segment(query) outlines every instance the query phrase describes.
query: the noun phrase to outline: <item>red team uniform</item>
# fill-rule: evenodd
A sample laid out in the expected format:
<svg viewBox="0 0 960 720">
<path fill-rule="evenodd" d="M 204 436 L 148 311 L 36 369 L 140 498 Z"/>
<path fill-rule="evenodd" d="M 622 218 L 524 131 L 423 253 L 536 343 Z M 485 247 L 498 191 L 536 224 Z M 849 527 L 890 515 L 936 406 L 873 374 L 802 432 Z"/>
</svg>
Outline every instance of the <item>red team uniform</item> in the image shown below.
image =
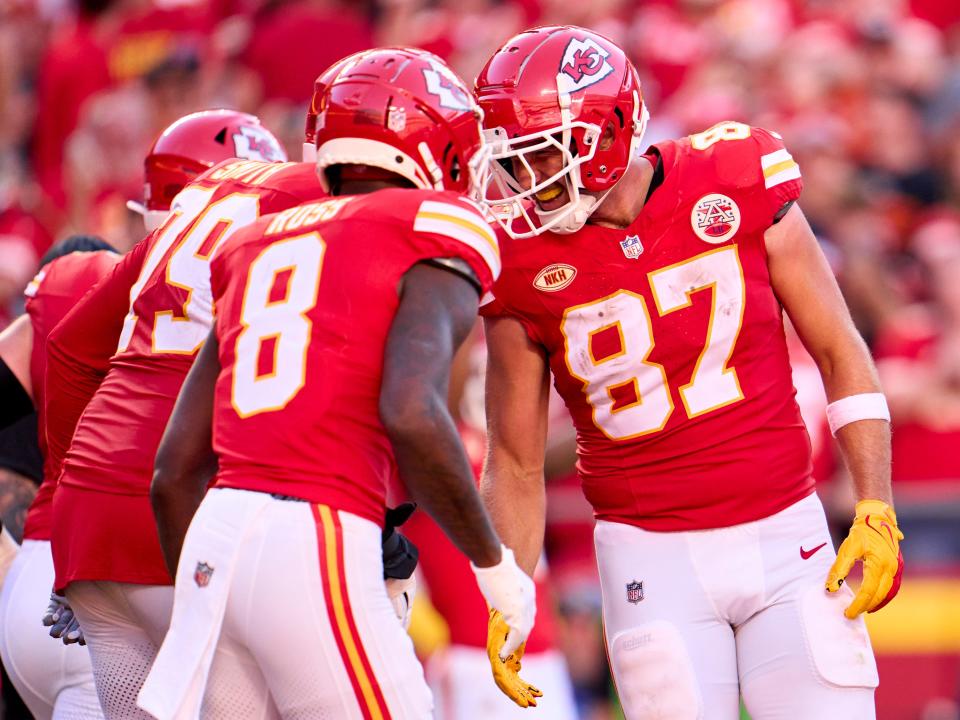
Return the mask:
<svg viewBox="0 0 960 720">
<path fill-rule="evenodd" d="M 191 524 L 180 558 L 173 624 L 139 700 L 155 717 L 189 716 L 202 702 L 192 677 L 207 677 L 203 707 L 221 707 L 243 696 L 251 706 L 285 717 L 427 717 L 432 703 L 411 643 L 393 611 L 383 583 L 380 538 L 387 486 L 397 471 L 388 435 L 380 422 L 379 403 L 386 343 L 400 300 L 398 288 L 405 273 L 419 262 L 452 257 L 467 262 L 486 293 L 501 268 L 495 236 L 475 206 L 455 193 L 407 189 L 390 189 L 303 205 L 266 218 L 238 234 L 212 262 L 211 281 L 217 312 L 216 331 L 221 369 L 214 394 L 213 444 L 220 461 L 217 477 Z M 248 633 L 251 610 L 264 623 L 259 633 Z M 198 642 L 197 632 L 217 643 L 215 654 Z M 306 615 L 294 609 L 304 602 L 315 609 Z"/>
<path fill-rule="evenodd" d="M 98 251 L 91 253 L 75 252 L 56 259 L 43 268 L 25 290 L 26 300 L 25 309 L 30 318 L 34 336 L 30 366 L 35 405 L 38 416 L 38 443 L 44 458 L 43 481 L 28 511 L 24 527 L 23 539 L 50 540 L 52 499 L 56 485 L 56 467 L 47 447 L 45 394 L 46 354 L 46 338 L 61 320 L 99 280 L 111 271 L 121 258 L 119 254 L 107 251 Z"/>
<path fill-rule="evenodd" d="M 646 718 L 637 708 L 648 707 L 675 718 L 735 718 L 740 692 L 763 718 L 779 701 L 783 678 L 808 669 L 807 661 L 770 663 L 778 648 L 807 646 L 817 669 L 789 714 L 824 706 L 834 689 L 875 688 L 876 672 L 864 623 L 844 620 L 841 607 L 853 594 L 828 597 L 821 586 L 835 554 L 829 549 L 807 560 L 796 549 L 829 546 L 830 538 L 812 480 L 810 441 L 796 403 L 779 302 L 771 290 L 763 234 L 801 192 L 800 170 L 775 134 L 738 124 L 724 124 L 699 135 L 653 146 L 645 157 L 663 173 L 635 222 L 625 230 L 586 225 L 573 237 L 550 233 L 520 240 L 500 237 L 505 268 L 481 314 L 519 319 L 531 341 L 544 348 L 557 388 L 575 421 L 581 482 L 598 520 L 595 536 L 604 600 L 604 627 L 613 671 L 628 718 Z M 673 660 L 673 688 L 651 686 L 655 666 Z M 639 638 L 650 636 L 660 645 L 659 654 L 641 654 Z M 871 695 L 850 696 L 851 708 L 872 707 Z M 732 539 L 710 536 L 713 528 L 730 529 Z M 750 590 L 730 596 L 730 582 Z"/>
<path fill-rule="evenodd" d="M 441 195 L 425 191 L 388 190 L 366 196 L 342 198 L 294 209 L 254 226 L 212 263 L 212 280 L 217 306 L 221 364 L 225 369 L 217 384 L 213 443 L 220 462 L 215 486 L 289 495 L 349 512 L 382 525 L 386 490 L 383 480 L 396 474 L 391 445 L 377 417 L 384 345 L 399 299 L 396 289 L 403 274 L 417 263 L 431 258 L 466 257 L 486 289 L 499 269 L 499 256 L 491 232 L 474 207 L 454 194 Z M 273 310 L 260 329 L 244 318 L 255 298 Z M 242 306 L 247 286 L 231 280 L 251 267 L 246 309 Z M 390 249 L 385 262 L 368 262 L 377 247 Z M 322 261 L 315 270 L 300 262 L 297 252 Z M 323 382 L 308 383 L 311 368 L 323 368 Z M 358 286 L 365 289 L 364 302 L 355 302 L 352 294 Z M 312 218 L 330 216 L 322 227 Z M 300 326 L 295 319 L 301 312 L 307 317 Z"/>
<path fill-rule="evenodd" d="M 481 313 L 493 321 L 519 323 L 535 348 L 541 350 L 576 427 L 580 481 L 597 517 L 594 538 L 603 593 L 604 629 L 611 667 L 627 720 L 736 720 L 741 693 L 749 712 L 758 720 L 817 718 L 825 707 L 848 717 L 872 718 L 877 674 L 864 622 L 845 619 L 842 608 L 854 598 L 848 587 L 828 596 L 823 583 L 836 557 L 813 481 L 810 441 L 796 402 L 780 306 L 768 271 L 766 233 L 793 205 L 803 188 L 799 168 L 776 133 L 730 121 L 680 140 L 657 143 L 641 159 L 637 150 L 646 122 L 637 73 L 620 49 L 602 36 L 580 28 L 547 27 L 516 35 L 492 57 L 477 79 L 476 92 L 499 166 L 485 198 L 500 220 L 503 272 Z M 621 192 L 617 209 L 596 224 L 585 224 L 599 204 L 635 164 L 649 162 L 652 172 L 643 207 L 625 228 L 603 225 L 631 200 Z M 509 372 L 506 339 L 497 360 Z"/>
<path fill-rule="evenodd" d="M 738 524 L 772 515 L 813 492 L 809 439 L 796 404 L 779 303 L 770 285 L 763 234 L 780 210 L 798 198 L 802 185 L 798 169 L 778 137 L 764 130 L 730 123 L 696 137 L 654 145 L 646 156 L 654 166 L 662 162 L 663 179 L 632 226 L 622 230 L 587 224 L 574 238 L 549 232 L 527 239 L 500 238 L 505 268 L 482 315 L 508 315 L 521 321 L 531 341 L 545 348 L 558 389 L 576 425 L 582 486 L 598 518 L 658 531 L 692 530 Z M 764 168 L 786 162 L 786 170 L 765 179 Z"/>
<path fill-rule="evenodd" d="M 135 705 L 136 694 L 152 663 L 169 623 L 174 590 L 160 550 L 149 494 L 156 451 L 179 389 L 213 320 L 208 261 L 232 234 L 262 216 L 323 195 L 311 165 L 230 159 L 214 167 L 188 185 L 177 197 L 167 221 L 133 249 L 50 336 L 47 405 L 50 449 L 55 467 L 62 460 L 62 469 L 53 502 L 52 544 L 57 588 L 64 588 L 88 641 L 101 704 L 107 717 L 146 717 Z"/>
<path fill-rule="evenodd" d="M 96 719 L 102 717 L 94 685 L 89 653 L 82 647 L 68 647 L 47 637 L 48 630 L 38 622 L 38 611 L 47 602 L 54 577 L 50 545 L 52 502 L 56 481 L 56 471 L 47 448 L 45 402 L 46 339 L 50 332 L 96 282 L 109 273 L 121 258 L 117 253 L 106 251 L 69 253 L 46 264 L 25 290 L 25 306 L 33 331 L 30 365 L 34 402 L 38 415 L 38 441 L 44 460 L 43 481 L 27 512 L 21 548 L 4 583 L 0 606 L 0 651 L 12 683 L 36 718 L 67 717 Z"/>
<path fill-rule="evenodd" d="M 73 324 L 70 336 L 56 336 L 50 350 L 65 364 L 51 378 L 57 388 L 84 381 L 88 368 L 71 363 L 65 351 L 79 352 L 81 358 L 109 358 L 108 371 L 88 404 L 81 398 L 59 413 L 59 397 L 69 402 L 70 394 L 50 392 L 51 445 L 56 463 L 57 449 L 67 448 L 55 501 L 53 543 L 58 589 L 78 580 L 102 580 L 157 585 L 171 584 L 160 550 L 148 496 L 156 450 L 181 385 L 210 326 L 212 314 L 209 280 L 209 259 L 230 235 L 261 216 L 323 195 L 311 165 L 237 160 L 224 162 L 193 182 L 178 198 L 169 220 L 125 257 L 108 280 L 97 289 L 97 296 L 110 302 L 88 303 L 91 325 Z M 83 414 L 70 440 L 79 409 Z"/>
</svg>

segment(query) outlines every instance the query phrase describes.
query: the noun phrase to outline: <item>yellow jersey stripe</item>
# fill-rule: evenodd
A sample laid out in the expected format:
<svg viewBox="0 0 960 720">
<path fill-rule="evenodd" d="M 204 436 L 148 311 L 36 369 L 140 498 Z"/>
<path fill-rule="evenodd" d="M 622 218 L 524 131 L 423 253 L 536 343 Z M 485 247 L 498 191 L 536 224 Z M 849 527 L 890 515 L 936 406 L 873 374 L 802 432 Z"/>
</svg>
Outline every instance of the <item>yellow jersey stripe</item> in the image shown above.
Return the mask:
<svg viewBox="0 0 960 720">
<path fill-rule="evenodd" d="M 484 231 L 479 228 L 477 224 L 455 216 L 439 212 L 419 211 L 415 219 L 434 220 L 448 222 L 456 225 L 469 231 L 480 238 L 499 256 L 499 249 L 494 237 L 489 230 Z"/>
<path fill-rule="evenodd" d="M 765 178 L 769 178 L 779 172 L 799 165 L 791 158 L 782 161 L 763 169 L 763 174 Z"/>
</svg>

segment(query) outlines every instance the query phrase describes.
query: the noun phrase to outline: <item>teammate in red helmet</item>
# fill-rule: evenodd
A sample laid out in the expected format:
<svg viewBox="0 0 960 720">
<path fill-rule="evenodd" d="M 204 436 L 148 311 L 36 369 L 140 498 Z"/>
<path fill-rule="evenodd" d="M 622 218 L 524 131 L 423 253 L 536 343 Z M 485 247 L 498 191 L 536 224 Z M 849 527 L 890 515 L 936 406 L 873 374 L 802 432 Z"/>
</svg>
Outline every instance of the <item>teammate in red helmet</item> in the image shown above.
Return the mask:
<svg viewBox="0 0 960 720">
<path fill-rule="evenodd" d="M 270 162 L 284 162 L 288 158 L 276 138 L 261 125 L 259 118 L 250 114 L 229 110 L 219 109 L 194 113 L 179 119 L 164 130 L 155 140 L 144 161 L 145 182 L 143 203 L 128 201 L 128 207 L 143 216 L 147 231 L 151 232 L 165 221 L 174 197 L 189 183 L 215 165 L 228 159 L 237 158 Z"/>
<path fill-rule="evenodd" d="M 475 87 L 496 162 L 485 196 L 502 227 L 503 271 L 483 309 L 489 353 L 486 399 L 490 447 L 482 489 L 495 523 L 526 572 L 532 572 L 542 546 L 544 517 L 543 456 L 550 374 L 577 427 L 580 480 L 597 518 L 595 541 L 603 589 L 604 623 L 609 657 L 626 718 L 737 719 L 741 694 L 754 719 L 819 717 L 825 708 L 838 717 L 873 718 L 877 672 L 861 612 L 878 610 L 895 595 L 901 580 L 900 534 L 891 504 L 889 415 L 868 350 L 855 329 L 831 271 L 796 201 L 802 188 L 801 171 L 777 133 L 730 121 L 679 140 L 641 146 L 647 116 L 636 71 L 619 47 L 598 33 L 575 27 L 544 27 L 512 37 L 486 64 Z M 794 398 L 782 318 L 784 309 L 820 368 L 830 405 L 827 417 L 847 460 L 858 501 L 854 525 L 836 557 L 811 474 L 810 443 Z M 856 560 L 864 560 L 864 579 L 856 595 L 840 584 Z"/>
<path fill-rule="evenodd" d="M 162 196 L 149 209 L 160 214 L 168 202 L 169 214 L 67 316 L 49 336 L 46 407 L 50 476 L 59 479 L 53 498 L 50 534 L 56 589 L 79 621 L 88 645 L 100 703 L 106 718 L 145 718 L 134 701 L 166 630 L 173 599 L 172 580 L 163 561 L 148 497 L 157 445 L 181 384 L 210 326 L 213 311 L 209 280 L 209 260 L 236 231 L 266 213 L 324 195 L 310 165 L 271 161 L 284 158 L 276 139 L 251 116 L 227 110 L 192 114 L 172 125 L 156 143 L 147 165 L 150 194 Z"/>
<path fill-rule="evenodd" d="M 171 627 L 139 701 L 156 718 L 190 717 L 242 696 L 247 717 L 430 718 L 433 703 L 411 643 L 395 616 L 383 583 L 380 545 L 387 485 L 397 474 L 423 509 L 430 513 L 473 564 L 473 574 L 489 606 L 503 613 L 508 654 L 522 643 L 534 625 L 535 588 L 493 531 L 474 485 L 468 460 L 445 403 L 452 356 L 474 324 L 479 298 L 489 290 L 501 267 L 495 235 L 470 197 L 483 181 L 486 156 L 480 130 L 480 112 L 464 83 L 430 52 L 389 48 L 355 55 L 324 76 L 315 100 L 316 173 L 335 197 L 268 216 L 238 234 L 212 261 L 211 284 L 218 313 L 215 326 L 186 381 L 158 452 L 152 493 L 168 566 L 177 567 L 176 600 Z M 214 487 L 202 496 L 211 475 Z"/>
</svg>

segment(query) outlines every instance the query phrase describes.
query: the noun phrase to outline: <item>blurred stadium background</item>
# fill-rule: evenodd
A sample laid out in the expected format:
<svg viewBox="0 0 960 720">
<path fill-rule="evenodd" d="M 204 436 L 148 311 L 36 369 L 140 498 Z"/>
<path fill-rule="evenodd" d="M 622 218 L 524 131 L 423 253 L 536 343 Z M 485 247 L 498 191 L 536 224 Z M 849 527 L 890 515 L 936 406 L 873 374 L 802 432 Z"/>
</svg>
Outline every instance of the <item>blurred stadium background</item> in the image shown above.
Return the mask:
<svg viewBox="0 0 960 720">
<path fill-rule="evenodd" d="M 142 196 L 142 159 L 155 135 L 175 118 L 198 109 L 230 107 L 255 113 L 284 140 L 291 158 L 299 159 L 306 105 L 316 74 L 342 55 L 376 45 L 409 43 L 437 52 L 471 82 L 489 54 L 513 33 L 533 24 L 581 24 L 606 34 L 628 50 L 640 70 L 651 118 L 647 142 L 699 131 L 721 120 L 738 120 L 779 130 L 804 171 L 805 189 L 801 203 L 835 269 L 860 329 L 875 353 L 894 417 L 894 486 L 907 566 L 902 594 L 890 607 L 868 620 L 881 671 L 877 716 L 883 720 L 957 720 L 960 704 L 960 2 L 953 0 L 189 0 L 0 0 L 0 329 L 22 311 L 21 293 L 49 245 L 72 232 L 96 233 L 126 251 L 143 236 L 142 222 L 124 204 Z M 560 419 L 551 452 L 548 550 L 551 598 L 559 613 L 555 639 L 566 653 L 583 719 L 617 718 L 599 630 L 599 594 L 591 553 L 590 514 L 571 475 L 571 441 Z M 851 516 L 852 498 L 823 419 L 824 399 L 812 361 L 797 347 L 795 381 L 817 452 L 817 481 L 837 531 L 844 532 Z M 0 512 L 13 527 L 38 471 L 22 457 L 20 436 L 0 438 L 0 474 L 5 480 Z M 467 359 L 454 403 L 473 447 L 482 448 L 478 345 Z M 413 630 L 425 656 L 441 647 L 449 633 L 424 602 Z"/>
</svg>

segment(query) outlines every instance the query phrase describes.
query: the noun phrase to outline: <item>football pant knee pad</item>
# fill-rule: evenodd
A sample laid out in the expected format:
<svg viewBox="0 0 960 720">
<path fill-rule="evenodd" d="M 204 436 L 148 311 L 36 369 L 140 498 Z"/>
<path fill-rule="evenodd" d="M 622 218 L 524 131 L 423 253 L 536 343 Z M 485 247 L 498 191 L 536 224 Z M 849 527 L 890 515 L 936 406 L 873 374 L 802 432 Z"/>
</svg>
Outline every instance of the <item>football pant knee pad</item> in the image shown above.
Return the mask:
<svg viewBox="0 0 960 720">
<path fill-rule="evenodd" d="M 659 620 L 619 632 L 611 639 L 609 651 L 612 667 L 625 718 L 629 720 L 698 720 L 701 716 L 701 698 L 690 657 L 685 644 L 677 628 L 670 622 Z"/>
</svg>

